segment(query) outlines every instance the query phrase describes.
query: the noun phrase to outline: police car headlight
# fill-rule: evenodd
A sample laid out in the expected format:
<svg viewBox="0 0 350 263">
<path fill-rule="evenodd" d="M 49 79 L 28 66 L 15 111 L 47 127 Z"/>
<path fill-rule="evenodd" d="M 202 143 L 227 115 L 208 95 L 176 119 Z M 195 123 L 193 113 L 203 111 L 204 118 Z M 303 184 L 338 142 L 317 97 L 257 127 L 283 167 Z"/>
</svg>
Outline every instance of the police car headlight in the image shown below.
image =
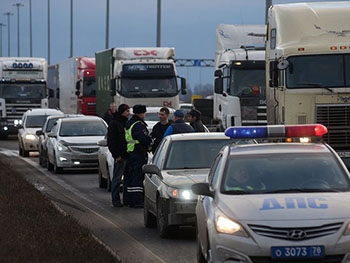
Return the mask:
<svg viewBox="0 0 350 263">
<path fill-rule="evenodd" d="M 189 189 L 180 189 L 169 187 L 167 191 L 168 195 L 173 198 L 175 198 L 187 200 L 197 199 L 197 196 Z"/>
<path fill-rule="evenodd" d="M 216 217 L 215 224 L 216 230 L 220 233 L 228 234 L 232 234 L 244 237 L 248 237 L 248 235 L 247 233 L 241 225 L 234 221 L 222 215 L 220 215 Z"/>
<path fill-rule="evenodd" d="M 26 139 L 24 140 L 32 141 L 37 140 L 37 136 L 33 134 L 27 133 L 29 134 L 25 134 L 24 138 Z"/>
</svg>

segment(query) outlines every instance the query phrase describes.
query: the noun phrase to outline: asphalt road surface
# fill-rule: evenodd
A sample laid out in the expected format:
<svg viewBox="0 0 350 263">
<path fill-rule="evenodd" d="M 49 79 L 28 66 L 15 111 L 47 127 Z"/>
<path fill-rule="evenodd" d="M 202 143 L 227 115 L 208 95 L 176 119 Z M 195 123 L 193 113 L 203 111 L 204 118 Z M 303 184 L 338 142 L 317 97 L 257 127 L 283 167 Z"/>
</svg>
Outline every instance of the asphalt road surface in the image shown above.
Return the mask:
<svg viewBox="0 0 350 263">
<path fill-rule="evenodd" d="M 126 207 L 116 208 L 111 206 L 111 197 L 109 192 L 105 189 L 98 188 L 98 176 L 97 171 L 66 171 L 62 174 L 57 175 L 40 166 L 38 162 L 38 154 L 32 152 L 29 157 L 25 158 L 18 156 L 18 144 L 16 138 L 11 138 L 8 140 L 0 140 L 0 158 L 8 158 L 8 160 L 15 163 L 16 169 L 26 177 L 34 186 L 45 194 L 56 204 L 58 208 L 73 216 L 83 225 L 89 228 L 95 236 L 108 246 L 113 251 L 118 255 L 123 262 L 130 262 L 134 263 L 143 262 L 182 262 L 184 263 L 196 261 L 195 252 L 195 231 L 194 227 L 185 227 L 181 228 L 172 239 L 163 239 L 159 237 L 156 229 L 149 229 L 144 227 L 143 222 L 143 209 L 138 209 Z"/>
</svg>

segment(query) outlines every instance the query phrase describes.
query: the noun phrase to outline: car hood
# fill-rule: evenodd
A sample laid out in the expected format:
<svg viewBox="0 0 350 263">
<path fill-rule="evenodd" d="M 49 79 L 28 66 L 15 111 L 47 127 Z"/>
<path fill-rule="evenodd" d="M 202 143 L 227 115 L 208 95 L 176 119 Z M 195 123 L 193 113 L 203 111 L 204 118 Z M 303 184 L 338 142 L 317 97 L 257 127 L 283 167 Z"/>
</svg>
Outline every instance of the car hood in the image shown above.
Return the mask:
<svg viewBox="0 0 350 263">
<path fill-rule="evenodd" d="M 308 218 L 321 219 L 349 218 L 350 214 L 350 192 L 343 192 L 341 193 L 311 193 L 289 194 L 257 195 L 220 195 L 220 200 L 217 205 L 220 210 L 229 217 L 242 221 L 259 221 L 276 220 L 276 219 L 284 221 L 297 220 L 307 220 Z"/>
<path fill-rule="evenodd" d="M 59 139 L 73 145 L 90 144 L 96 144 L 96 147 L 98 141 L 103 139 L 105 137 L 103 136 L 77 136 L 73 137 L 62 137 Z"/>
<path fill-rule="evenodd" d="M 197 169 L 175 170 L 166 170 L 162 171 L 163 181 L 167 185 L 179 188 L 187 188 L 191 186 L 191 185 L 195 183 L 204 182 L 209 172 L 209 168 L 204 168 L 206 169 Z"/>
</svg>

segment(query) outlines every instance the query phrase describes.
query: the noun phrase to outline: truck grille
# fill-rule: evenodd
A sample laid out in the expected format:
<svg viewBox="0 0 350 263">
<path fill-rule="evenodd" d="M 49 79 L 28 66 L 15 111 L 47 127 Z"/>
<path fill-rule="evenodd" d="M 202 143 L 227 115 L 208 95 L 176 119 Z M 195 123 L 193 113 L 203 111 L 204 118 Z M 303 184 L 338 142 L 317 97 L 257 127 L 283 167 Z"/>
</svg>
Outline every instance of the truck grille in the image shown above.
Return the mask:
<svg viewBox="0 0 350 263">
<path fill-rule="evenodd" d="M 23 104 L 11 103 L 7 103 L 6 106 L 6 114 L 9 125 L 13 126 L 14 124 L 14 120 L 19 120 L 23 117 L 22 116 L 28 109 L 41 108 L 41 104 Z"/>
<path fill-rule="evenodd" d="M 266 107 L 265 105 L 261 106 L 242 106 L 241 109 L 242 120 L 242 125 L 246 126 L 250 126 L 267 125 L 267 118 Z"/>
<path fill-rule="evenodd" d="M 316 122 L 325 125 L 328 129 L 328 133 L 323 136 L 324 141 L 330 145 L 335 149 L 345 149 L 350 147 L 350 105 L 316 105 Z"/>
</svg>

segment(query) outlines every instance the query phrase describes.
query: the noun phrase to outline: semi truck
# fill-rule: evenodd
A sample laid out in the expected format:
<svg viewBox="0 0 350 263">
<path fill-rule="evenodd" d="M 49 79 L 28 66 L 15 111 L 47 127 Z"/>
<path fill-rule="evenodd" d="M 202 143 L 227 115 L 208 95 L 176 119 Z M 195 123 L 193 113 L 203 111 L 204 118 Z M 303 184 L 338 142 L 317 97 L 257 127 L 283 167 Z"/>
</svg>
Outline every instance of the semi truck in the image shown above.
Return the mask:
<svg viewBox="0 0 350 263">
<path fill-rule="evenodd" d="M 96 109 L 97 115 L 102 116 L 108 108 L 110 103 L 114 102 L 118 105 L 124 103 L 132 106 L 136 104 L 144 104 L 148 106 L 164 106 L 178 109 L 179 105 L 179 94 L 186 94 L 186 80 L 178 76 L 175 64 L 175 49 L 164 47 L 126 47 L 124 48 L 112 48 L 100 51 L 95 53 L 96 63 L 96 68 L 97 88 L 96 97 L 97 105 Z M 180 84 L 177 83 L 180 78 Z"/>
<path fill-rule="evenodd" d="M 216 42 L 214 78 L 213 115 L 213 121 L 218 123 L 217 130 L 222 131 L 230 126 L 247 125 L 266 125 L 267 121 L 266 111 L 265 56 L 266 25 L 241 25 L 219 24 L 216 28 Z"/>
<path fill-rule="evenodd" d="M 64 60 L 56 64 L 48 66 L 48 86 L 54 93 L 54 99 L 50 99 L 50 107 L 57 107 L 66 114 L 73 114 L 96 115 L 96 91 L 95 68 L 95 57 L 73 57 Z"/>
<path fill-rule="evenodd" d="M 16 135 L 18 131 L 18 126 L 24 112 L 31 108 L 48 108 L 47 75 L 47 62 L 45 58 L 31 57 L 0 57 L 0 133 L 0 137 L 6 138 L 10 135 Z"/>
<path fill-rule="evenodd" d="M 325 125 L 328 129 L 328 133 L 323 136 L 323 140 L 333 147 L 343 159 L 349 169 L 350 165 L 350 41 L 350 2 L 312 2 L 306 3 L 282 4 L 270 6 L 268 13 L 268 33 L 266 45 L 266 75 L 267 115 L 269 124 L 302 124 L 319 123 Z"/>
</svg>

